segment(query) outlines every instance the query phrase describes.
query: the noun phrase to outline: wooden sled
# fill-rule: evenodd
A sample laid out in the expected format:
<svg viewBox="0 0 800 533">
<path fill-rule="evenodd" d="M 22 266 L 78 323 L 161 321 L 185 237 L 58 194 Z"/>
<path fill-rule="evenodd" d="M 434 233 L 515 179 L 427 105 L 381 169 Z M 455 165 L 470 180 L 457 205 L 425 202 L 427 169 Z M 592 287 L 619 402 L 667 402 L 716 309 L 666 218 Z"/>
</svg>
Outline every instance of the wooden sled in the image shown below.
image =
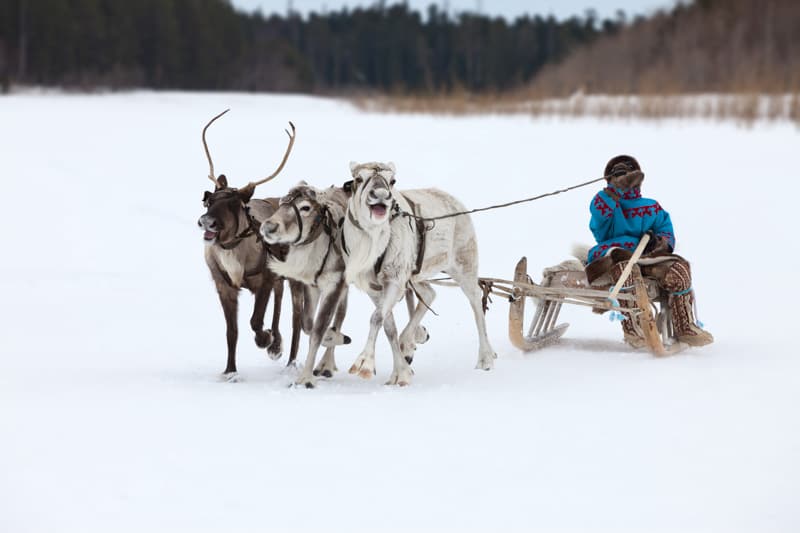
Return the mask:
<svg viewBox="0 0 800 533">
<path fill-rule="evenodd" d="M 557 322 L 563 304 L 587 306 L 597 313 L 613 312 L 622 313 L 632 319 L 635 329 L 645 340 L 646 348 L 656 356 L 672 355 L 688 347 L 673 338 L 673 331 L 667 295 L 659 288 L 655 280 L 643 278 L 639 266 L 633 265 L 630 274 L 634 287 L 633 294 L 626 292 L 619 293 L 615 299 L 632 302 L 630 307 L 617 306 L 609 296 L 609 287 L 590 287 L 581 264 L 574 261 L 567 261 L 556 267 L 546 269 L 541 284 L 535 284 L 527 274 L 527 260 L 524 256 L 516 265 L 513 283 L 498 279 L 482 278 L 482 283 L 491 286 L 491 293 L 507 296 L 509 300 L 509 339 L 515 347 L 526 352 L 534 351 L 558 342 L 570 325 Z M 536 302 L 536 308 L 526 334 L 524 328 L 526 300 L 530 298 Z"/>
</svg>

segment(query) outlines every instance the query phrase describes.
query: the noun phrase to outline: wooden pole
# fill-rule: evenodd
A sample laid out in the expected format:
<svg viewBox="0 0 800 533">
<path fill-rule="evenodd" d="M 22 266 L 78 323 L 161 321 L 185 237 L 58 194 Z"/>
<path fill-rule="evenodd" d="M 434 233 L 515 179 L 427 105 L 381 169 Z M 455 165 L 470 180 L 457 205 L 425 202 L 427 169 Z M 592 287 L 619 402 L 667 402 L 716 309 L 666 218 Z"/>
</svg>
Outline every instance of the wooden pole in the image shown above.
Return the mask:
<svg viewBox="0 0 800 533">
<path fill-rule="evenodd" d="M 650 239 L 650 234 L 645 233 L 642 237 L 632 256 L 628 261 L 620 277 L 608 297 L 610 301 L 615 302 L 619 293 L 628 277 L 630 274 L 633 267 L 637 262 L 643 253 L 646 246 Z"/>
</svg>

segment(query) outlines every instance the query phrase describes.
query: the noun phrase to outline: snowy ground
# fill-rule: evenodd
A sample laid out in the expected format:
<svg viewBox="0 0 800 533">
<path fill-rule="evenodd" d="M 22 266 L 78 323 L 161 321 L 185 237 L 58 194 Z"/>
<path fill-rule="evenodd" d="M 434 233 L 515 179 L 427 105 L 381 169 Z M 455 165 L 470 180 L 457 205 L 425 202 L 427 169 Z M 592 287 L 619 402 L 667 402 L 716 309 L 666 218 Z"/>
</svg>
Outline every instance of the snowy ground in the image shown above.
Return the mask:
<svg viewBox="0 0 800 533">
<path fill-rule="evenodd" d="M 534 120 L 524 117 L 439 118 L 361 114 L 345 104 L 312 98 L 218 94 L 138 93 L 102 96 L 19 95 L 0 98 L 4 248 L 0 265 L 0 532 L 65 531 L 491 530 L 496 531 L 798 531 L 800 527 L 800 357 L 796 348 L 797 259 L 798 129 L 786 124 L 749 128 L 689 121 L 660 123 Z M 433 339 L 418 350 L 414 385 L 404 390 L 382 386 L 390 371 L 389 346 L 380 341 L 377 378 L 366 382 L 342 372 L 312 391 L 287 388 L 294 377 L 256 348 L 248 332 L 239 339 L 239 368 L 246 382 L 229 384 L 215 380 L 224 366 L 224 322 L 202 256 L 203 244 L 196 223 L 208 178 L 199 132 L 209 117 L 227 107 L 233 109 L 209 134 L 217 169 L 238 185 L 271 171 L 285 146 L 284 125 L 292 119 L 299 129 L 295 150 L 282 176 L 261 189 L 261 195 L 279 195 L 301 178 L 323 187 L 346 180 L 349 160 L 394 160 L 400 187 L 437 186 L 455 192 L 469 208 L 545 192 L 599 176 L 607 158 L 623 151 L 637 155 L 646 169 L 645 191 L 672 212 L 681 253 L 693 260 L 701 317 L 718 340 L 714 345 L 660 361 L 624 347 L 618 325 L 578 307 L 562 314 L 572 325 L 563 344 L 532 355 L 519 354 L 506 339 L 507 304 L 497 300 L 488 314 L 490 337 L 499 356 L 494 372 L 474 372 L 478 344 L 468 307 L 460 292 L 442 287 L 434 306 L 441 316 L 425 320 Z M 532 274 L 567 257 L 572 242 L 589 242 L 588 203 L 594 191 L 586 189 L 531 204 L 475 216 L 484 275 L 508 278 L 518 257 L 527 254 Z M 345 371 L 364 341 L 370 304 L 354 290 L 345 329 L 355 342 L 339 351 L 339 368 Z M 252 299 L 242 296 L 242 332 Z"/>
</svg>

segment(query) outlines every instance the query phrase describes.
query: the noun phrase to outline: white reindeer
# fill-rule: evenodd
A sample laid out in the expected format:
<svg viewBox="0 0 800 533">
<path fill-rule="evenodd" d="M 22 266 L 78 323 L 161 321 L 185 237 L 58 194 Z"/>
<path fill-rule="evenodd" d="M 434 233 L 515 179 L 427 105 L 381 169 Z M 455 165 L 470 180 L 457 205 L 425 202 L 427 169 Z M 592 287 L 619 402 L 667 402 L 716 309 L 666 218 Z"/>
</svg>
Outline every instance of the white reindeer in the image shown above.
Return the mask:
<svg viewBox="0 0 800 533">
<path fill-rule="evenodd" d="M 364 349 L 349 371 L 367 379 L 375 375 L 375 346 L 378 330 L 382 325 L 391 345 L 394 367 L 388 383 L 403 386 L 410 384 L 413 373 L 410 366 L 419 324 L 436 295 L 432 285 L 427 281 L 443 272 L 451 277 L 467 296 L 473 311 L 479 338 L 479 350 L 476 368 L 487 370 L 493 368 L 495 355 L 487 336 L 477 272 L 478 260 L 476 236 L 470 219 L 466 216 L 443 219 L 424 229 L 419 227 L 412 218 L 401 215 L 405 212 L 424 217 L 433 217 L 464 210 L 464 206 L 452 196 L 437 189 L 394 190 L 395 165 L 373 162 L 364 164 L 350 163 L 353 181 L 344 185 L 350 197 L 342 232 L 346 282 L 354 284 L 369 295 L 376 307 L 370 321 L 369 335 Z M 416 290 L 421 300 L 417 305 L 409 322 L 399 337 L 392 312 L 393 308 L 409 286 Z"/>
<path fill-rule="evenodd" d="M 268 244 L 288 244 L 288 252 L 284 260 L 271 257 L 268 263 L 269 269 L 281 276 L 301 282 L 308 288 L 306 298 L 310 305 L 306 312 L 314 319 L 310 333 L 308 353 L 304 368 L 296 383 L 310 388 L 314 387 L 316 374 L 331 378 L 336 369 L 333 350 L 336 345 L 350 343 L 350 338 L 340 333 L 347 307 L 347 285 L 344 280 L 344 265 L 340 249 L 335 243 L 338 221 L 344 217 L 347 199 L 342 189 L 333 188 L 318 190 L 302 182 L 282 198 L 276 211 L 262 223 L 259 229 L 261 235 Z M 328 347 L 318 367 L 314 368 L 316 354 L 321 344 Z M 333 317 L 333 327 L 328 329 Z"/>
</svg>

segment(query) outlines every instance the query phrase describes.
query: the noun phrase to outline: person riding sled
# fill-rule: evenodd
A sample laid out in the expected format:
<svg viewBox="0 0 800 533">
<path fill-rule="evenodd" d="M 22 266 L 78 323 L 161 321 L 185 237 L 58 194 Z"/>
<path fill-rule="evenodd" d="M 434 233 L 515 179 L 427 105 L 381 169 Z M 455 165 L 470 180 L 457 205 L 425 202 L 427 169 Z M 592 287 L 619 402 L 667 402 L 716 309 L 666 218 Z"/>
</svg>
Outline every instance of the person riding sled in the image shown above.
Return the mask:
<svg viewBox="0 0 800 533">
<path fill-rule="evenodd" d="M 713 342 L 713 336 L 698 324 L 694 309 L 695 297 L 692 285 L 690 266 L 686 259 L 673 253 L 676 241 L 670 216 L 657 201 L 641 196 L 641 184 L 645 176 L 637 160 L 629 155 L 620 155 L 613 158 L 607 163 L 604 174 L 608 185 L 593 197 L 590 206 L 591 217 L 590 228 L 597 242 L 588 252 L 587 277 L 591 284 L 612 284 L 618 281 L 627 263 L 642 237 L 649 233 L 650 239 L 638 263 L 643 276 L 655 279 L 661 289 L 669 293 L 669 306 L 672 318 L 674 335 L 678 340 L 692 346 L 702 346 Z M 622 320 L 624 339 L 629 345 L 638 348 L 645 346 L 645 340 L 629 318 Z M 633 284 L 628 278 L 624 286 L 630 290 Z M 623 300 L 619 304 L 624 307 L 632 305 Z"/>
</svg>

